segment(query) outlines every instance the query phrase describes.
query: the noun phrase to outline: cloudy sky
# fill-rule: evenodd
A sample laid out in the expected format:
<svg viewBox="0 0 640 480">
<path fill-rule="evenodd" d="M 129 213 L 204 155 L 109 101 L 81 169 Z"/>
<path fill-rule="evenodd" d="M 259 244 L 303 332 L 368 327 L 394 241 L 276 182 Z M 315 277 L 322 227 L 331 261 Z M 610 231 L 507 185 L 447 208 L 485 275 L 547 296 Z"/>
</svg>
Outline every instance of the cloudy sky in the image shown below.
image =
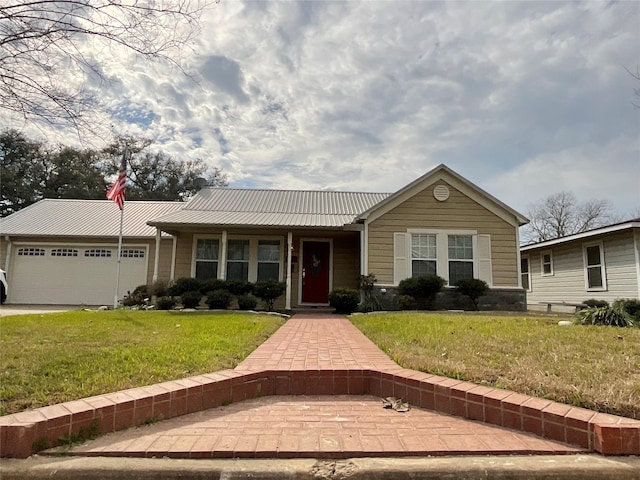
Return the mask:
<svg viewBox="0 0 640 480">
<path fill-rule="evenodd" d="M 143 62 L 129 54 L 106 58 L 104 52 L 97 52 L 108 81 L 93 84 L 109 113 L 111 129 L 117 133 L 143 135 L 156 139 L 155 147 L 181 158 L 201 158 L 227 172 L 231 187 L 347 190 L 393 192 L 442 162 L 522 213 L 533 202 L 560 191 L 572 191 L 580 200 L 609 199 L 621 216 L 640 211 L 640 116 L 638 82 L 624 68 L 635 72 L 640 62 L 640 1 L 545 2 L 315 1 L 300 2 L 223 0 L 204 11 L 201 33 L 181 53 L 180 61 L 191 77 L 158 63 Z M 4 122 L 34 134 L 45 133 L 50 140 L 76 142 L 73 130 L 46 131 L 5 118 Z"/>
</svg>

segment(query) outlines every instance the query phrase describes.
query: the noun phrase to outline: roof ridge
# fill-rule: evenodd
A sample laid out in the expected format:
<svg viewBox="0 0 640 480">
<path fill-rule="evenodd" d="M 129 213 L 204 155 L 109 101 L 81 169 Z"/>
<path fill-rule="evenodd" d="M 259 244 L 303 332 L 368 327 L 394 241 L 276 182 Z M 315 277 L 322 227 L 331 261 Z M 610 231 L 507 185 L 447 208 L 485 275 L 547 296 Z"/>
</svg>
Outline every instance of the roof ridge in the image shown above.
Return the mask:
<svg viewBox="0 0 640 480">
<path fill-rule="evenodd" d="M 353 194 L 376 195 L 389 195 L 393 192 L 367 192 L 357 191 L 335 190 L 302 189 L 280 189 L 258 188 L 246 188 L 224 187 L 204 187 L 208 190 L 227 191 L 240 191 L 263 192 L 289 192 L 312 193 L 338 193 Z"/>
</svg>

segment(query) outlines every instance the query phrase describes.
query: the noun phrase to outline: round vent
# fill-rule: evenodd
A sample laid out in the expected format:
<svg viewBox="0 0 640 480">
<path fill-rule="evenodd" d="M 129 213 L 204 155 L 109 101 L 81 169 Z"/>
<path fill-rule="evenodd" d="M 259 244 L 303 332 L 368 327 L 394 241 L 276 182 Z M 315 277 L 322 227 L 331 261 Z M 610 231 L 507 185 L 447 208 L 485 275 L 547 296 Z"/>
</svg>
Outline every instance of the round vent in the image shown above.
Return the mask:
<svg viewBox="0 0 640 480">
<path fill-rule="evenodd" d="M 444 185 L 437 185 L 434 189 L 433 194 L 435 199 L 442 202 L 442 201 L 446 201 L 449 197 L 450 192 L 449 191 L 448 187 Z"/>
</svg>

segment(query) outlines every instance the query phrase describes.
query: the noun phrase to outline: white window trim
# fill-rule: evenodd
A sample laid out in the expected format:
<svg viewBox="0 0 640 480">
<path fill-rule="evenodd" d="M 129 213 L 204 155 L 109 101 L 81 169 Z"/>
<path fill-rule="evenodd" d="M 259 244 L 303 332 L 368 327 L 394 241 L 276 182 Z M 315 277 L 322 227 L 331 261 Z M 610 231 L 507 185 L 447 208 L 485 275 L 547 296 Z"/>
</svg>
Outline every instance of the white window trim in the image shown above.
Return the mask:
<svg viewBox="0 0 640 480">
<path fill-rule="evenodd" d="M 604 245 L 602 241 L 597 242 L 592 242 L 583 244 L 583 265 L 584 269 L 585 289 L 587 291 L 607 291 L 608 289 L 607 285 L 606 268 L 604 252 Z M 588 272 L 589 264 L 588 266 L 587 251 L 587 247 L 599 246 L 600 252 L 600 267 L 602 282 L 602 287 L 589 287 Z"/>
<path fill-rule="evenodd" d="M 553 254 L 552 250 L 545 250 L 540 253 L 540 268 L 541 276 L 554 276 L 554 261 Z M 544 256 L 548 254 L 550 258 L 550 273 L 545 273 L 544 270 Z"/>
<path fill-rule="evenodd" d="M 208 239 L 219 240 L 218 265 L 216 278 L 221 279 L 221 264 L 223 263 L 221 260 L 222 244 L 221 235 L 194 235 L 193 238 L 192 251 L 191 272 L 190 277 L 195 279 L 196 272 L 197 250 L 197 246 L 198 240 L 203 239 Z"/>
<path fill-rule="evenodd" d="M 532 281 L 531 262 L 530 255 L 521 255 L 521 261 L 526 260 L 528 265 L 528 269 L 527 273 L 528 279 L 528 288 L 525 290 L 528 292 L 532 292 Z M 520 268 L 520 278 L 521 280 L 524 273 Z M 521 282 L 521 287 L 524 288 L 524 285 L 522 285 L 522 280 Z"/>
<path fill-rule="evenodd" d="M 284 281 L 286 239 L 281 235 L 261 235 L 257 236 L 249 235 L 229 235 L 224 236 L 220 235 L 194 235 L 192 249 L 191 277 L 195 278 L 197 243 L 198 239 L 216 239 L 219 241 L 218 264 L 217 278 L 222 279 L 226 278 L 226 267 L 228 259 L 226 257 L 228 251 L 227 246 L 222 244 L 232 240 L 249 240 L 249 258 L 248 281 L 254 283 L 257 281 L 258 260 L 258 242 L 264 240 L 270 240 L 279 241 L 280 245 L 279 266 L 279 276 L 278 281 Z M 225 258 L 221 258 L 224 253 Z"/>
<path fill-rule="evenodd" d="M 478 237 L 477 230 L 456 230 L 434 229 L 426 229 L 408 228 L 406 240 L 407 264 L 407 271 L 409 279 L 412 275 L 411 235 L 416 234 L 427 234 L 436 235 L 436 250 L 437 254 L 436 263 L 436 274 L 445 279 L 447 283 L 446 287 L 452 287 L 449 283 L 449 270 L 448 239 L 449 235 L 464 235 L 472 237 L 473 259 L 472 258 L 474 277 L 477 278 L 479 273 L 478 256 Z M 457 259 L 452 260 L 457 261 Z"/>
</svg>

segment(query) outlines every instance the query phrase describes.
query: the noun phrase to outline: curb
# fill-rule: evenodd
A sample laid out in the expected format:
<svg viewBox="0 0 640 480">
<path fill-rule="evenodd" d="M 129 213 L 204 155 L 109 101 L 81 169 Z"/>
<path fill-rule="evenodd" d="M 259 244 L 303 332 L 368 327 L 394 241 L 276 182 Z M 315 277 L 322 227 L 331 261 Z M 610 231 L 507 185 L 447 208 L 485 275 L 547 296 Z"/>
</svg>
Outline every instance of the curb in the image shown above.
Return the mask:
<svg viewBox="0 0 640 480">
<path fill-rule="evenodd" d="M 280 460 L 215 460 L 139 459 L 95 457 L 89 458 L 47 458 L 35 456 L 25 460 L 5 459 L 0 465 L 0 477 L 4 480 L 54 479 L 61 480 L 127 480 L 134 478 L 141 480 L 200 479 L 218 478 L 228 480 L 244 479 L 357 480 L 387 480 L 420 479 L 441 480 L 490 479 L 537 480 L 548 479 L 589 480 L 640 480 L 640 457 L 605 457 L 598 455 L 576 455 L 572 456 L 509 456 L 493 457 L 489 456 L 408 458 L 361 458 L 337 461 L 308 459 Z"/>
</svg>

